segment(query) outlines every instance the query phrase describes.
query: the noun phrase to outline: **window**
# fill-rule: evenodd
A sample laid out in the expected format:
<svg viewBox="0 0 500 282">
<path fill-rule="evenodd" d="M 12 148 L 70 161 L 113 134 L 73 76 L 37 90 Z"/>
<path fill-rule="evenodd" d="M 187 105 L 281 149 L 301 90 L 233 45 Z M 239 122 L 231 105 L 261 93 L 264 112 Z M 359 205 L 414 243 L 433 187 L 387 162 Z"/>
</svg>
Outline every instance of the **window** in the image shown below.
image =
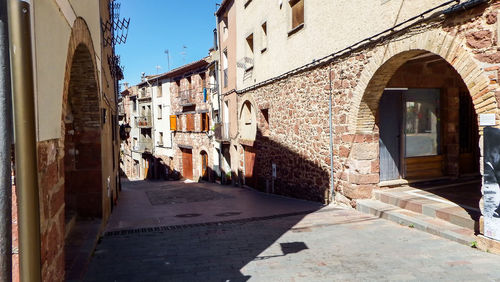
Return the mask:
<svg viewBox="0 0 500 282">
<path fill-rule="evenodd" d="M 262 36 L 261 37 L 262 46 L 261 48 L 261 52 L 265 52 L 267 49 L 267 22 L 264 22 L 261 26 L 262 31 L 261 32 Z"/>
<path fill-rule="evenodd" d="M 201 113 L 201 131 L 205 132 L 209 131 L 209 117 L 207 113 Z"/>
<path fill-rule="evenodd" d="M 163 146 L 164 142 L 163 144 L 163 132 L 159 132 L 158 144 L 159 146 Z"/>
<path fill-rule="evenodd" d="M 229 16 L 225 15 L 222 20 L 221 25 L 221 29 L 223 32 L 223 41 L 227 39 L 228 35 L 228 25 L 229 27 L 228 17 Z"/>
<path fill-rule="evenodd" d="M 157 90 L 157 97 L 162 97 L 162 85 L 160 85 L 162 84 L 158 85 Z"/>
<path fill-rule="evenodd" d="M 245 123 L 245 125 L 250 125 L 252 122 L 252 110 L 251 105 L 249 102 L 245 102 L 243 110 L 243 119 Z"/>
<path fill-rule="evenodd" d="M 405 123 L 404 134 L 405 132 L 405 157 L 430 156 L 439 154 L 439 91 L 425 90 L 411 90 L 405 93 L 404 119 Z"/>
<path fill-rule="evenodd" d="M 158 105 L 158 119 L 162 119 L 162 105 Z"/>
<path fill-rule="evenodd" d="M 170 130 L 172 131 L 176 131 L 177 129 L 177 116 L 175 115 L 170 115 Z"/>
<path fill-rule="evenodd" d="M 252 46 L 254 46 L 253 41 L 253 34 L 251 34 L 246 38 L 247 46 L 247 56 L 249 57 L 253 57 L 253 51 L 254 47 Z"/>
<path fill-rule="evenodd" d="M 195 131 L 194 116 L 194 114 L 187 114 L 186 117 L 186 131 Z"/>
<path fill-rule="evenodd" d="M 301 28 L 299 27 L 304 24 L 304 0 L 290 0 L 291 14 L 292 26 L 291 24 L 292 31 L 296 30 L 297 28 Z"/>
<path fill-rule="evenodd" d="M 224 88 L 228 87 L 228 55 L 227 50 L 224 50 L 223 53 L 223 73 L 224 80 L 223 81 L 223 86 Z"/>
</svg>

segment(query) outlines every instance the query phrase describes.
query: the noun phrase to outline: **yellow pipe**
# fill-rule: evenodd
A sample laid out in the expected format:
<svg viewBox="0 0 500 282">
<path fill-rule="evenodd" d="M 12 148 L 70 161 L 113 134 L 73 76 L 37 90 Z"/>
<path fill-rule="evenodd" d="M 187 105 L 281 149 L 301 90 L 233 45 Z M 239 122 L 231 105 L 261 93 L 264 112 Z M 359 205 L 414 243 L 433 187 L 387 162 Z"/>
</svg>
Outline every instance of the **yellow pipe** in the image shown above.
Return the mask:
<svg viewBox="0 0 500 282">
<path fill-rule="evenodd" d="M 20 281 L 41 282 L 40 230 L 40 220 L 37 169 L 36 131 L 35 118 L 34 85 L 30 14 L 30 3 L 19 0 L 9 0 L 8 4 L 9 28 L 11 54 L 13 97 L 14 124 L 15 132 L 16 182 L 18 193 L 19 250 L 20 260 Z"/>
</svg>

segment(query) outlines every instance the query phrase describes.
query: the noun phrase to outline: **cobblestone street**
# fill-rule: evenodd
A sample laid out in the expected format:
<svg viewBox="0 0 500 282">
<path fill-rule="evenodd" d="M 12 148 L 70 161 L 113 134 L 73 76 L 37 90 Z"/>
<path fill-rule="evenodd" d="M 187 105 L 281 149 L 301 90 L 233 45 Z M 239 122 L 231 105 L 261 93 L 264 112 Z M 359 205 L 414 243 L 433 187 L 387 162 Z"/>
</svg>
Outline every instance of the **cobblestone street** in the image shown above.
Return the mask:
<svg viewBox="0 0 500 282">
<path fill-rule="evenodd" d="M 303 207 L 307 202 L 266 195 L 249 190 L 210 184 L 182 184 L 178 182 L 160 183 L 143 183 L 144 187 L 150 187 L 144 193 L 170 185 L 175 185 L 177 199 L 185 191 L 187 195 L 193 195 L 189 190 L 193 185 L 205 190 L 201 199 L 215 190 L 222 195 L 216 198 L 191 202 L 192 209 L 202 210 L 206 207 L 225 201 L 244 202 L 262 198 L 262 209 L 276 201 L 277 210 L 273 213 L 267 208 L 267 213 L 245 218 L 245 206 L 241 207 L 236 219 L 226 216 L 227 222 L 216 222 L 208 220 L 204 223 L 194 221 L 189 225 L 176 224 L 175 228 L 168 229 L 167 224 L 154 228 L 113 230 L 102 238 L 89 267 L 85 281 L 326 281 L 394 280 L 500 281 L 500 259 L 496 256 L 419 231 L 352 210 L 328 206 L 307 214 Z M 122 196 L 139 191 L 137 184 L 126 184 Z M 289 208 L 295 202 L 300 209 L 293 215 L 282 207 L 284 200 Z M 163 205 L 165 209 L 176 209 L 183 204 L 172 203 Z M 112 214 L 111 222 L 116 219 L 116 214 Z M 190 213 L 184 206 L 183 214 Z M 145 214 L 149 207 L 143 206 Z M 125 208 L 120 203 L 117 209 Z M 205 209 L 205 213 L 210 214 L 211 210 Z"/>
</svg>

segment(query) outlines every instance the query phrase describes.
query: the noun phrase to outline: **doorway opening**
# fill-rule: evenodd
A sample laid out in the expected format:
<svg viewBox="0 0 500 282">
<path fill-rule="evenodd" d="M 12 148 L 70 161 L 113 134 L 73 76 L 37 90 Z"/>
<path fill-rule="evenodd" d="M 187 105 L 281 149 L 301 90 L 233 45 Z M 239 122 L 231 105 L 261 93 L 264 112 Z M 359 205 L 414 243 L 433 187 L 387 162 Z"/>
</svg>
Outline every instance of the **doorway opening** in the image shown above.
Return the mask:
<svg viewBox="0 0 500 282">
<path fill-rule="evenodd" d="M 481 177 L 479 171 L 479 133 L 477 117 L 469 90 L 456 70 L 440 56 L 427 52 L 409 59 L 397 69 L 388 82 L 378 105 L 378 116 L 376 121 L 379 131 L 379 147 L 380 187 L 393 186 L 400 187 L 401 197 L 427 200 L 448 203 L 469 220 L 467 227 L 475 228 L 480 215 L 479 204 L 481 197 Z M 389 192 L 395 195 L 398 190 Z"/>
<path fill-rule="evenodd" d="M 201 151 L 200 155 L 201 161 L 201 179 L 207 181 L 209 180 L 209 173 L 208 159 L 208 155 L 206 151 Z"/>
<path fill-rule="evenodd" d="M 183 177 L 187 179 L 193 179 L 193 171 L 192 154 L 192 150 L 190 149 L 181 149 L 182 155 L 182 165 Z"/>
</svg>

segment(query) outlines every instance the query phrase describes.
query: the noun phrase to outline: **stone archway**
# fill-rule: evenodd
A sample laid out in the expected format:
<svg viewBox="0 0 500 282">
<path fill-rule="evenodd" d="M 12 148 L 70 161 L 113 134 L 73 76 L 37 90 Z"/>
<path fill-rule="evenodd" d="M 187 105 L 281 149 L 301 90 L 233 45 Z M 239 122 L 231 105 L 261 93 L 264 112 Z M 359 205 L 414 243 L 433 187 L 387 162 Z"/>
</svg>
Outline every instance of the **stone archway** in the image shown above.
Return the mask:
<svg viewBox="0 0 500 282">
<path fill-rule="evenodd" d="M 378 103 L 385 87 L 396 71 L 406 62 L 412 58 L 428 52 L 438 55 L 448 62 L 458 73 L 468 88 L 477 113 L 496 113 L 497 105 L 494 89 L 489 88 L 490 80 L 469 51 L 464 48 L 465 44 L 464 40 L 442 31 L 434 30 L 387 44 L 376 49 L 369 64 L 365 67 L 355 91 L 352 101 L 348 118 L 349 126 L 349 132 L 356 133 L 372 132 L 375 126 L 375 119 L 378 107 Z"/>
</svg>

